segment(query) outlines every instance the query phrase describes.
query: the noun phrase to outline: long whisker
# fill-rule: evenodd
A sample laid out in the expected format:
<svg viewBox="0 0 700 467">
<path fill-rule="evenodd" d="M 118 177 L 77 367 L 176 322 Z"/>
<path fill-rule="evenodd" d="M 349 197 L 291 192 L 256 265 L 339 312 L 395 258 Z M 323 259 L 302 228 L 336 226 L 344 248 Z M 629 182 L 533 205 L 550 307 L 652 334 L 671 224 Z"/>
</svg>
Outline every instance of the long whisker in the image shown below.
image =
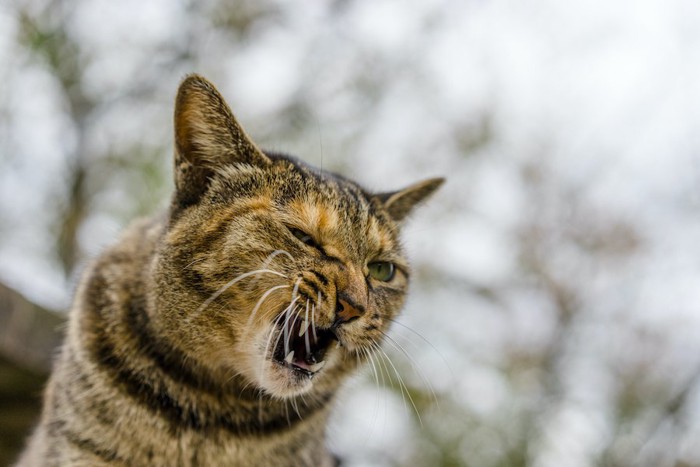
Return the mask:
<svg viewBox="0 0 700 467">
<path fill-rule="evenodd" d="M 409 361 L 412 367 L 420 376 L 426 384 L 429 390 L 438 409 L 440 411 L 439 402 L 433 387 L 429 380 L 424 373 L 417 363 L 404 348 L 394 339 L 386 333 L 380 330 L 381 333 L 393 347 L 402 353 Z"/>
<path fill-rule="evenodd" d="M 264 364 L 265 364 L 269 348 L 276 329 L 278 325 L 280 320 L 285 316 L 285 313 L 281 313 L 273 322 L 270 330 L 269 335 L 266 341 L 266 345 L 263 354 L 263 359 L 260 366 L 260 370 L 259 374 L 262 375 L 263 371 Z M 279 341 L 279 336 L 277 341 Z"/>
<path fill-rule="evenodd" d="M 269 269 L 260 269 L 244 273 L 238 276 L 227 283 L 218 290 L 211 295 L 197 310 L 198 313 L 205 309 L 209 304 L 217 298 L 223 293 L 236 283 L 248 277 L 258 274 L 268 273 L 277 275 L 281 277 L 287 278 L 287 276 L 277 271 Z"/>
<path fill-rule="evenodd" d="M 387 316 L 386 320 L 387 319 L 393 323 L 398 325 L 410 332 L 418 337 L 432 348 L 439 356 L 445 364 L 449 371 L 453 379 L 455 379 L 454 372 L 450 366 L 449 362 L 444 356 L 430 341 L 417 331 L 403 323 L 395 319 L 389 318 Z"/>
<path fill-rule="evenodd" d="M 373 415 L 372 419 L 370 423 L 371 429 L 367 434 L 366 439 L 370 440 L 373 436 L 379 416 L 379 397 L 377 392 L 377 396 L 375 399 L 374 406 L 372 411 Z M 359 350 L 364 356 L 366 360 L 370 362 L 376 386 L 379 386 L 379 381 L 378 377 L 372 356 L 368 349 L 360 346 Z"/>
<path fill-rule="evenodd" d="M 279 249 L 274 251 L 266 257 L 262 264 L 261 269 L 269 269 L 270 265 L 275 258 L 281 254 L 288 256 L 292 261 L 294 258 L 287 250 Z M 249 285 L 251 289 L 257 284 L 260 279 L 258 275 Z"/>
<path fill-rule="evenodd" d="M 267 297 L 275 291 L 281 289 L 290 287 L 287 285 L 280 285 L 271 288 L 264 293 L 258 301 L 252 311 L 247 323 L 248 327 L 251 324 L 257 312 L 264 301 Z"/>
<path fill-rule="evenodd" d="M 368 357 L 374 373 L 375 379 L 378 387 L 379 385 L 379 379 L 375 365 L 374 357 L 369 349 L 365 349 L 365 352 Z M 386 423 L 386 395 L 384 395 L 384 401 L 385 403 L 383 412 L 384 414 L 384 423 Z M 385 387 L 383 374 L 381 372 L 381 368 L 380 366 L 379 371 L 382 381 L 382 387 Z M 379 396 L 377 396 L 377 400 L 376 404 L 377 410 L 377 418 L 379 415 Z"/>
<path fill-rule="evenodd" d="M 285 325 L 285 343 L 284 341 L 285 347 L 285 357 L 289 352 L 289 343 L 290 341 L 289 328 L 294 328 L 295 325 L 300 316 L 298 312 L 299 308 L 297 305 L 294 310 L 294 318 L 290 326 Z"/>
<path fill-rule="evenodd" d="M 289 328 L 288 324 L 293 312 L 293 307 L 295 300 L 288 306 L 285 310 L 286 318 L 283 325 L 283 331 L 279 334 L 275 343 L 275 347 L 277 346 L 281 337 L 284 336 L 285 350 L 284 354 L 287 355 L 289 351 L 288 346 L 288 342 Z"/>
<path fill-rule="evenodd" d="M 287 309 L 285 309 L 283 313 L 282 313 L 273 321 L 271 330 L 270 331 L 266 346 L 265 351 L 263 355 L 267 355 L 267 350 L 271 341 L 272 336 L 273 336 L 277 326 L 280 324 L 280 320 L 288 315 L 286 314 Z"/>
<path fill-rule="evenodd" d="M 285 317 L 285 321 L 283 325 L 283 329 L 279 332 L 276 341 L 275 339 L 274 347 L 276 348 L 280 341 L 283 335 L 288 334 L 288 326 L 289 320 L 291 316 L 292 309 L 298 297 L 296 297 L 285 309 L 275 321 L 275 324 L 273 324 L 272 332 L 274 331 L 276 326 L 278 322 L 281 317 Z M 285 350 L 285 357 L 288 352 L 286 348 Z M 264 354 L 267 355 L 267 347 Z"/>
<path fill-rule="evenodd" d="M 386 360 L 391 366 L 398 379 L 399 383 L 402 388 L 402 394 L 404 390 L 409 399 L 419 421 L 419 424 L 423 427 L 422 419 L 415 403 L 407 387 L 394 364 L 387 354 L 378 346 L 377 349 L 386 359 Z"/>
<path fill-rule="evenodd" d="M 316 330 L 315 317 L 315 304 L 312 304 L 312 331 L 314 335 L 314 339 L 316 340 L 318 339 Z M 317 297 L 317 303 L 320 308 L 321 305 L 321 294 L 319 290 Z"/>
<path fill-rule="evenodd" d="M 292 399 L 291 402 L 291 404 L 300 420 L 302 417 L 298 407 L 297 401 L 296 399 Z"/>
<path fill-rule="evenodd" d="M 309 323 L 308 318 L 309 320 L 309 299 L 306 300 L 305 312 L 305 316 L 303 326 L 307 327 L 304 334 L 305 340 L 305 346 L 307 354 L 307 355 L 311 355 L 308 327 Z"/>
<path fill-rule="evenodd" d="M 376 365 L 378 366 L 378 370 L 379 376 L 381 379 L 381 385 L 382 387 L 386 387 L 386 383 L 384 377 L 384 372 L 383 374 L 381 365 Z M 370 357 L 373 368 L 375 364 L 372 352 L 371 350 L 367 350 L 368 357 L 369 355 Z M 374 345 L 373 348 L 376 348 L 376 345 Z M 375 374 L 377 372 L 376 368 L 375 370 Z M 378 380 L 376 384 L 379 384 Z"/>
<path fill-rule="evenodd" d="M 297 295 L 299 288 L 300 283 L 302 279 L 301 277 L 295 281 L 294 287 L 292 293 L 292 300 L 294 300 L 297 296 Z"/>
<path fill-rule="evenodd" d="M 373 373 L 375 380 L 376 385 L 379 386 L 379 379 L 375 365 L 371 354 L 367 349 L 363 348 L 361 349 L 366 358 L 370 363 Z"/>
<path fill-rule="evenodd" d="M 263 268 L 269 266 L 276 256 L 283 254 L 287 256 L 292 260 L 294 260 L 294 257 L 287 251 L 283 249 L 278 249 L 274 251 L 269 255 L 267 257 L 263 264 Z"/>
<path fill-rule="evenodd" d="M 295 283 L 292 293 L 292 300 L 288 308 L 292 312 L 296 312 L 296 306 L 292 311 L 292 307 L 299 297 L 298 295 L 297 297 L 298 289 L 301 281 L 300 277 Z M 285 356 L 289 353 L 289 327 L 288 325 L 289 321 L 289 317 L 288 317 L 283 327 L 284 334 Z M 292 326 L 293 327 L 296 322 L 296 316 Z"/>
<path fill-rule="evenodd" d="M 380 353 L 380 348 L 378 344 L 374 343 L 371 347 L 375 351 L 375 355 L 378 357 L 378 361 L 378 365 L 382 379 L 382 385 L 387 388 L 387 382 L 393 386 L 393 380 L 390 373 L 387 365 L 384 358 L 379 358 L 383 356 Z M 408 409 L 402 387 L 401 390 L 402 399 L 406 412 Z M 384 375 L 387 375 L 385 380 Z"/>
</svg>

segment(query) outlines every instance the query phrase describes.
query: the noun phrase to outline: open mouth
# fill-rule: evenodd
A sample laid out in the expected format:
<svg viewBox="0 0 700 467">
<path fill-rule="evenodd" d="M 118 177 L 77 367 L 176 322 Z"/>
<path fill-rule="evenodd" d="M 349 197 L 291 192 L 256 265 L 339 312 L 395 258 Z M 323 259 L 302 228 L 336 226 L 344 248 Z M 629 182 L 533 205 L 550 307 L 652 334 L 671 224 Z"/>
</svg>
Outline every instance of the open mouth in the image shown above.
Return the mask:
<svg viewBox="0 0 700 467">
<path fill-rule="evenodd" d="M 313 376 L 325 366 L 324 356 L 333 341 L 338 339 L 331 330 L 315 327 L 301 317 L 285 319 L 281 324 L 276 346 L 272 355 L 275 362 L 307 376 Z"/>
</svg>

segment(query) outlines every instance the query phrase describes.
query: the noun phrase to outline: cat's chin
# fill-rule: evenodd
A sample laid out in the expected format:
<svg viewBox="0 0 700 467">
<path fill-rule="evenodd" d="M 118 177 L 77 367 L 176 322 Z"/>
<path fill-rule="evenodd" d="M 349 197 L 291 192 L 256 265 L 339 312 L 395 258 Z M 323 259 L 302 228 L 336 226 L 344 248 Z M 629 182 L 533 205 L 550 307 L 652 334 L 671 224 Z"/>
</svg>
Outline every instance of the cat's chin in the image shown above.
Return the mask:
<svg viewBox="0 0 700 467">
<path fill-rule="evenodd" d="M 312 390 L 314 384 L 313 380 L 316 375 L 310 375 L 305 372 L 296 369 L 288 365 L 272 360 L 267 360 L 267 368 L 260 384 L 265 391 L 274 397 L 281 398 L 288 398 L 308 393 Z"/>
<path fill-rule="evenodd" d="M 263 361 L 258 379 L 263 389 L 275 397 L 288 397 L 303 394 L 311 390 L 314 379 L 324 372 L 328 365 L 338 341 L 335 332 L 330 329 L 315 326 L 303 319 L 298 317 L 294 319 L 277 320 L 271 329 L 267 331 L 268 338 L 265 348 L 261 355 Z"/>
<path fill-rule="evenodd" d="M 274 397 L 282 399 L 290 398 L 308 393 L 313 389 L 315 382 L 318 378 L 322 377 L 324 372 L 329 368 L 334 366 L 337 359 L 337 349 L 331 349 L 326 354 L 325 360 L 312 371 L 302 366 L 297 365 L 288 361 L 280 361 L 272 354 L 268 355 L 262 365 L 262 370 L 258 376 L 258 385 L 267 393 Z"/>
<path fill-rule="evenodd" d="M 313 389 L 315 382 L 336 365 L 338 357 L 337 341 L 332 333 L 317 328 L 315 335 L 310 329 L 308 334 L 300 336 L 300 327 L 293 325 L 294 329 L 287 329 L 286 336 L 283 328 L 277 327 L 273 329 L 269 327 L 258 332 L 253 341 L 241 342 L 238 355 L 242 357 L 237 360 L 237 371 L 247 376 L 249 381 L 269 395 L 276 398 L 285 399 L 308 393 Z M 306 352 L 307 344 L 310 352 Z"/>
</svg>

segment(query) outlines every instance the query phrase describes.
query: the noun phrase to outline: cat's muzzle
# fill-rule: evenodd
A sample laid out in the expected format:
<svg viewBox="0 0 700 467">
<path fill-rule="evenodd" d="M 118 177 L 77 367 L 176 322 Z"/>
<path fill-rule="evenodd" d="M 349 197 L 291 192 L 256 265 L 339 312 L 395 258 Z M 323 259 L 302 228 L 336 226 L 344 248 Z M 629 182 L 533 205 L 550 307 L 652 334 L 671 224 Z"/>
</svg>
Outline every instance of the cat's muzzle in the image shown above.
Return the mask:
<svg viewBox="0 0 700 467">
<path fill-rule="evenodd" d="M 276 346 L 272 355 L 275 362 L 310 377 L 319 372 L 325 364 L 324 356 L 329 347 L 337 338 L 332 329 L 325 329 L 314 326 L 308 321 L 302 318 L 282 320 L 279 331 Z"/>
</svg>

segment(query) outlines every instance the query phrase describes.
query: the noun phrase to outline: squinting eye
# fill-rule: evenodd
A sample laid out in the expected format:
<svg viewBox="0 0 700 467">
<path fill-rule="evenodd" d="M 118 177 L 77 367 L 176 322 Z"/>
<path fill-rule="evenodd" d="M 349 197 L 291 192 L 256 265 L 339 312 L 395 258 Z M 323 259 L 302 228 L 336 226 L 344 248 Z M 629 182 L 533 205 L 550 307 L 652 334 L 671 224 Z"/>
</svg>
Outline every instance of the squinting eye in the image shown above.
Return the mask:
<svg viewBox="0 0 700 467">
<path fill-rule="evenodd" d="M 317 243 L 314 240 L 310 235 L 298 229 L 294 228 L 290 228 L 291 233 L 299 240 L 303 243 L 309 246 L 316 248 L 318 247 Z"/>
<path fill-rule="evenodd" d="M 369 275 L 373 278 L 383 282 L 389 282 L 394 278 L 395 274 L 395 264 L 388 262 L 383 262 L 382 261 L 370 263 L 368 266 L 369 271 Z"/>
</svg>

